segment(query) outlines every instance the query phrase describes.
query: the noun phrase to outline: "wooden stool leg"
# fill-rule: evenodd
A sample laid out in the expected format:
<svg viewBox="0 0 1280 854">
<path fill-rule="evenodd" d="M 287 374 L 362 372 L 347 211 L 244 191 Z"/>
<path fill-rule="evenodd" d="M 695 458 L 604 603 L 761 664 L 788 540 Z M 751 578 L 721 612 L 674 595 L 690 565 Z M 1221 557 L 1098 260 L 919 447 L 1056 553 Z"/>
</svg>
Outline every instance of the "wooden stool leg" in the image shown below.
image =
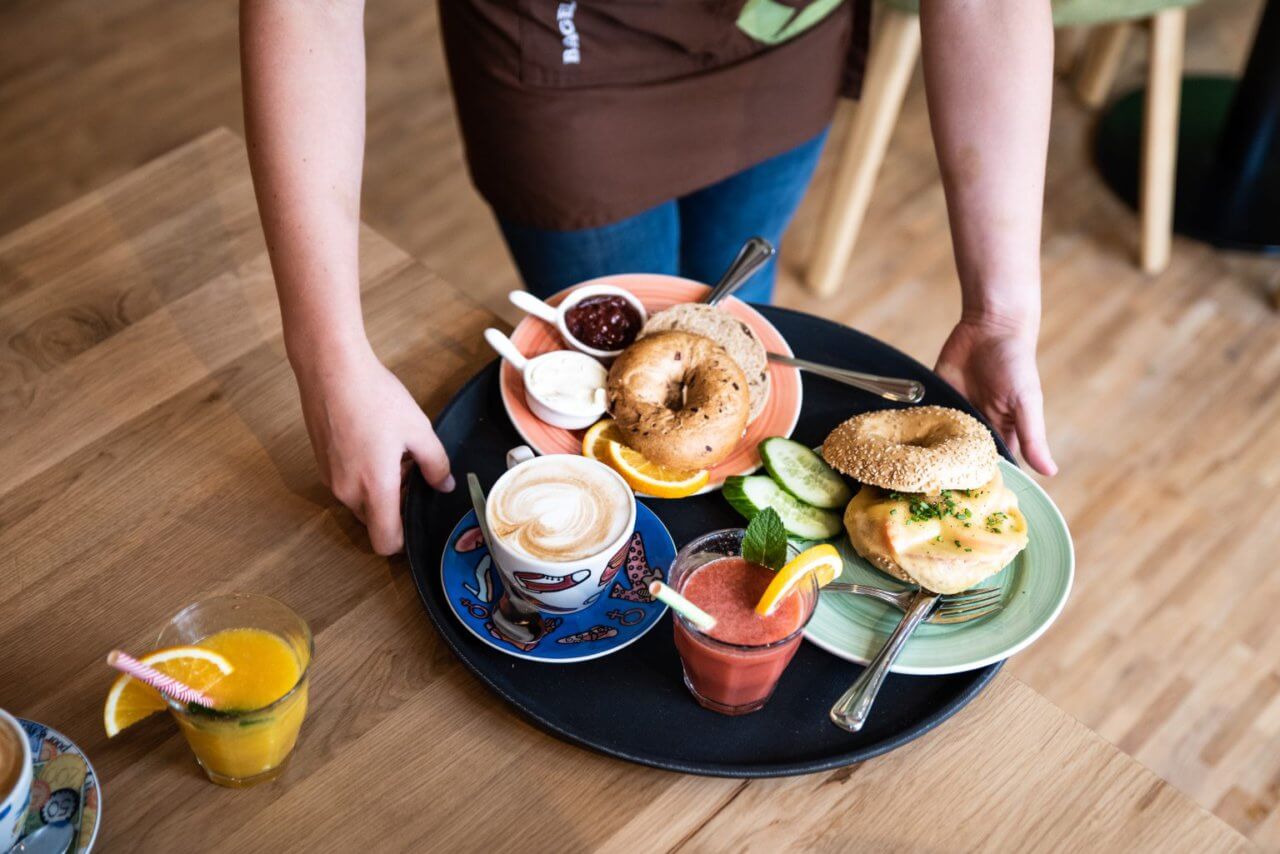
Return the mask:
<svg viewBox="0 0 1280 854">
<path fill-rule="evenodd" d="M 1176 172 L 1180 98 L 1185 26 L 1185 8 L 1174 8 L 1157 13 L 1153 18 L 1143 131 L 1140 197 L 1139 207 L 1141 219 L 1141 268 L 1148 274 L 1159 273 L 1167 266 L 1170 256 Z"/>
<path fill-rule="evenodd" d="M 880 5 L 878 10 L 883 20 L 873 40 L 861 98 L 846 137 L 825 210 L 819 223 L 812 259 L 805 278 L 808 288 L 818 296 L 828 296 L 835 292 L 846 270 L 892 130 L 896 122 L 920 49 L 920 32 L 918 16 Z"/>
<path fill-rule="evenodd" d="M 1077 95 L 1084 104 L 1093 109 L 1101 107 L 1109 94 L 1133 26 L 1129 21 L 1095 27 L 1091 32 L 1081 61 L 1075 88 Z"/>
</svg>

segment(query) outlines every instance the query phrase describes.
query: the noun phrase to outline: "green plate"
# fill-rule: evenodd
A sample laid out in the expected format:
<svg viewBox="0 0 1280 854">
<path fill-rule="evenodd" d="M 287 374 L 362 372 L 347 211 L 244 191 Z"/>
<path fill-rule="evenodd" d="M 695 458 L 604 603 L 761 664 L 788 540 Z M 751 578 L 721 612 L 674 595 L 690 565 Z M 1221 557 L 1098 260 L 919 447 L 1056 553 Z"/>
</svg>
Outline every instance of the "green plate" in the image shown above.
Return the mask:
<svg viewBox="0 0 1280 854">
<path fill-rule="evenodd" d="M 1028 524 L 1029 544 L 1006 568 L 980 585 L 1002 588 L 1005 608 L 992 616 L 964 624 L 920 625 L 891 671 L 911 675 L 938 675 L 977 669 L 1009 657 L 1029 645 L 1045 631 L 1062 610 L 1069 595 L 1074 573 L 1074 554 L 1071 539 L 1063 517 L 1046 493 L 1017 467 L 1001 459 L 1001 469 L 1006 485 L 1014 492 Z M 891 606 L 866 597 L 824 592 L 805 633 L 809 641 L 841 658 L 864 664 L 876 654 L 903 615 Z M 846 563 L 840 580 L 898 590 L 909 586 L 876 569 L 855 553 L 845 538 L 838 545 Z"/>
</svg>

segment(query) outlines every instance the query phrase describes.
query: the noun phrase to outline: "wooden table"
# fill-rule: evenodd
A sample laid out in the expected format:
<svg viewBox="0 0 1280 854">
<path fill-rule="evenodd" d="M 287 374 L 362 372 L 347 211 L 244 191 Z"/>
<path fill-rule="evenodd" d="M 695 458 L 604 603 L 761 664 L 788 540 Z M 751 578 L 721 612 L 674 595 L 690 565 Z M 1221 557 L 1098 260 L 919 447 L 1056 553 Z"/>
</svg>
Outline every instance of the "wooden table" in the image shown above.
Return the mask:
<svg viewBox="0 0 1280 854">
<path fill-rule="evenodd" d="M 0 607 L 0 706 L 59 728 L 85 748 L 104 781 L 102 850 L 657 850 L 778 849 L 789 845 L 828 849 L 1248 850 L 1241 836 L 1020 682 L 1004 674 L 952 721 L 902 750 L 852 768 L 810 777 L 748 781 L 696 778 L 638 767 L 568 746 L 527 725 L 478 685 L 445 649 L 422 611 L 405 561 L 373 556 L 363 531 L 318 483 L 280 338 L 279 318 L 241 141 L 217 130 L 0 240 L 0 576 L 8 589 Z M 218 789 L 205 781 L 171 722 L 161 715 L 108 742 L 101 728 L 101 703 L 112 677 L 102 659 L 113 645 L 145 651 L 165 619 L 191 600 L 228 591 L 256 591 L 284 599 L 308 619 L 316 635 L 313 705 L 291 767 L 281 781 L 244 792 Z M 478 334 L 494 315 L 367 228 L 362 233 L 362 281 L 368 328 L 378 351 L 431 413 L 490 357 Z"/>
</svg>

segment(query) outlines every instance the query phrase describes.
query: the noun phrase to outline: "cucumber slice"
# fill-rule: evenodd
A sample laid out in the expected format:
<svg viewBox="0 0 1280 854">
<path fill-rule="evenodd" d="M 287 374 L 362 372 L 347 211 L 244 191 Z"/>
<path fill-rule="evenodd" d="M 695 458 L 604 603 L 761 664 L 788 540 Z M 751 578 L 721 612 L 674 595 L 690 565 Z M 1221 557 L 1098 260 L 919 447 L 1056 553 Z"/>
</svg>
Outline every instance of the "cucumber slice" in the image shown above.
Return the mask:
<svg viewBox="0 0 1280 854">
<path fill-rule="evenodd" d="M 749 520 L 766 507 L 772 507 L 778 514 L 789 535 L 809 540 L 824 540 L 838 535 L 842 530 L 841 518 L 837 513 L 811 506 L 800 501 L 782 489 L 772 478 L 765 476 L 734 476 L 726 479 L 722 491 L 729 504 Z"/>
<path fill-rule="evenodd" d="M 783 437 L 773 437 L 760 442 L 759 451 L 766 469 L 782 488 L 803 502 L 819 508 L 832 509 L 842 508 L 851 500 L 852 494 L 844 480 L 815 452 L 801 443 Z"/>
</svg>

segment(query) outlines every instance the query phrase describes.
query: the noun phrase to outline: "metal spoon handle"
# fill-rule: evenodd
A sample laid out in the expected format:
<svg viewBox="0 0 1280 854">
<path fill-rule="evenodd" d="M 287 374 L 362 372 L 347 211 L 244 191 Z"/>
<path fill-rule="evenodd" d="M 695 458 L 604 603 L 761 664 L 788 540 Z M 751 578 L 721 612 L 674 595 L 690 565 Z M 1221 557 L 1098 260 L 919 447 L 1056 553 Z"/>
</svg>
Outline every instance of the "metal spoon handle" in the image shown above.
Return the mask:
<svg viewBox="0 0 1280 854">
<path fill-rule="evenodd" d="M 712 289 L 704 300 L 707 305 L 714 305 L 733 293 L 753 275 L 761 269 L 776 253 L 775 247 L 768 241 L 763 238 L 756 236 L 748 239 L 720 280 Z"/>
<path fill-rule="evenodd" d="M 852 732 L 859 732 L 868 718 L 872 706 L 892 665 L 901 652 L 912 633 L 931 613 L 941 598 L 938 594 L 921 590 L 913 600 L 904 617 L 883 647 L 845 694 L 840 697 L 830 711 L 830 718 L 837 726 Z"/>
<path fill-rule="evenodd" d="M 873 393 L 890 400 L 912 403 L 916 403 L 923 399 L 925 394 L 924 386 L 920 382 L 906 379 L 887 377 L 834 367 L 769 352 L 768 357 L 769 361 L 794 367 Z"/>
</svg>

